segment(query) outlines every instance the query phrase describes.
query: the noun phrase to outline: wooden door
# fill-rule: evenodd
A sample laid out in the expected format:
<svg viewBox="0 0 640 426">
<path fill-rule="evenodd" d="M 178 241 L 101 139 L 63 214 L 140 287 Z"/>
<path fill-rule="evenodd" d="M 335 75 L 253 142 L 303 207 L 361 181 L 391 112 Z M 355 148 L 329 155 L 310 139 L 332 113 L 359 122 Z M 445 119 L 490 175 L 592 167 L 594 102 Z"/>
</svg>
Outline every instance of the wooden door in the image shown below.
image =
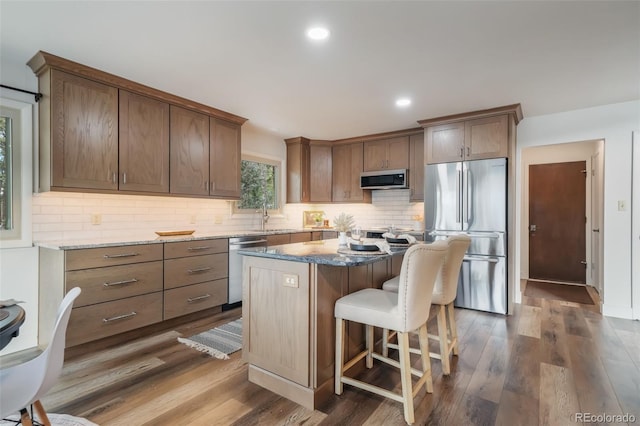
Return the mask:
<svg viewBox="0 0 640 426">
<path fill-rule="evenodd" d="M 465 122 L 465 160 L 471 160 L 506 157 L 508 156 L 508 115 L 499 115 L 501 116 L 488 117 Z"/>
<path fill-rule="evenodd" d="M 120 89 L 119 109 L 119 169 L 120 173 L 119 190 L 147 192 L 169 192 L 169 104 Z"/>
<path fill-rule="evenodd" d="M 51 186 L 57 187 L 118 190 L 118 89 L 56 70 L 51 71 Z"/>
<path fill-rule="evenodd" d="M 427 164 L 461 161 L 463 158 L 463 150 L 465 135 L 465 126 L 464 122 L 459 122 L 430 127 L 426 128 L 426 158 Z"/>
<path fill-rule="evenodd" d="M 412 135 L 409 142 L 410 144 L 409 157 L 410 161 L 409 168 L 409 173 L 410 201 L 424 201 L 424 134 L 421 133 L 416 135 Z"/>
<path fill-rule="evenodd" d="M 310 202 L 310 182 L 309 178 L 310 158 L 309 139 L 298 137 L 286 140 L 287 148 L 287 197 L 286 201 L 290 203 Z"/>
<path fill-rule="evenodd" d="M 332 202 L 332 149 L 330 143 L 314 143 L 312 142 L 310 146 L 310 168 L 309 172 L 310 188 L 310 202 Z"/>
<path fill-rule="evenodd" d="M 349 144 L 350 152 L 351 166 L 349 184 L 349 195 L 348 200 L 352 202 L 361 202 L 366 200 L 365 192 L 360 187 L 360 175 L 363 170 L 363 143 Z M 367 191 L 368 196 L 370 199 L 370 191 Z"/>
<path fill-rule="evenodd" d="M 378 141 L 373 141 L 365 142 L 363 148 L 364 161 L 363 166 L 363 171 L 378 171 L 386 168 L 388 147 L 388 140 L 380 140 Z"/>
<path fill-rule="evenodd" d="M 386 169 L 407 169 L 409 166 L 409 138 L 406 136 L 398 137 L 387 140 L 387 158 Z"/>
<path fill-rule="evenodd" d="M 576 162 L 529 165 L 529 278 L 566 282 L 586 283 L 585 263 L 586 255 L 585 241 L 586 161 Z"/>
<path fill-rule="evenodd" d="M 222 120 L 210 118 L 210 195 L 230 199 L 239 199 L 241 190 L 241 137 L 239 125 Z"/>
<path fill-rule="evenodd" d="M 349 145 L 339 145 L 332 148 L 332 200 L 335 202 L 341 202 L 348 201 L 348 193 L 351 186 L 350 182 L 351 176 L 351 149 Z"/>
<path fill-rule="evenodd" d="M 209 196 L 208 184 L 209 178 L 209 116 L 172 105 L 170 109 L 170 193 L 175 194 L 187 194 Z"/>
</svg>

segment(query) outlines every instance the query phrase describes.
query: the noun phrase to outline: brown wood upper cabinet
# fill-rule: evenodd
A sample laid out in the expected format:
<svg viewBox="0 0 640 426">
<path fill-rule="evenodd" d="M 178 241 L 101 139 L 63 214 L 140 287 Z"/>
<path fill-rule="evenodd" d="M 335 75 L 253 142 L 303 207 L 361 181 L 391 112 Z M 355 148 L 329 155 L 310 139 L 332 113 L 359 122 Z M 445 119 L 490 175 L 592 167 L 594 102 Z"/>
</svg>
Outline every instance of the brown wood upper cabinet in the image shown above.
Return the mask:
<svg viewBox="0 0 640 426">
<path fill-rule="evenodd" d="M 426 160 L 428 164 L 490 158 L 507 157 L 509 153 L 509 114 L 498 115 L 426 127 Z"/>
<path fill-rule="evenodd" d="M 210 135 L 209 116 L 183 108 L 171 105 L 170 110 L 170 120 L 171 124 L 170 131 L 170 193 L 175 194 L 182 194 L 208 196 L 209 192 L 208 184 L 209 180 L 209 143 Z"/>
<path fill-rule="evenodd" d="M 240 125 L 216 118 L 210 117 L 210 145 L 209 168 L 209 192 L 210 196 L 228 199 L 239 199 L 241 194 L 241 138 Z"/>
<path fill-rule="evenodd" d="M 332 200 L 335 202 L 371 202 L 371 191 L 365 191 L 360 188 L 360 175 L 363 170 L 363 142 L 358 143 L 337 145 L 332 148 L 332 162 L 333 168 L 332 172 L 333 184 Z"/>
<path fill-rule="evenodd" d="M 240 197 L 240 130 L 239 125 L 216 119 L 200 113 L 171 105 L 171 193 L 204 196 L 208 196 L 232 199 Z"/>
<path fill-rule="evenodd" d="M 424 133 L 409 136 L 409 157 L 410 161 L 409 168 L 409 177 L 410 201 L 424 201 L 424 167 L 425 163 L 424 154 Z"/>
<path fill-rule="evenodd" d="M 119 189 L 127 191 L 169 193 L 169 104 L 120 89 L 119 101 Z"/>
<path fill-rule="evenodd" d="M 44 95 L 39 104 L 39 136 L 40 191 L 59 190 L 108 192 L 125 191 L 152 194 L 183 194 L 236 199 L 240 198 L 240 127 L 247 119 L 201 104 L 44 52 L 39 51 L 27 64 L 38 77 L 39 91 Z"/>
<path fill-rule="evenodd" d="M 409 137 L 405 136 L 364 142 L 364 171 L 375 171 L 389 169 L 407 169 L 409 165 Z"/>
<path fill-rule="evenodd" d="M 300 137 L 285 140 L 287 147 L 287 203 L 312 202 L 331 202 L 332 198 L 331 176 L 332 172 L 332 150 L 330 142 L 324 141 L 315 141 Z"/>
<path fill-rule="evenodd" d="M 41 137 L 40 150 L 40 190 L 46 191 L 52 188 L 71 188 L 101 190 L 118 190 L 118 89 L 58 70 L 53 70 L 41 76 L 39 88 L 45 97 L 39 104 L 41 125 L 40 130 Z"/>
</svg>

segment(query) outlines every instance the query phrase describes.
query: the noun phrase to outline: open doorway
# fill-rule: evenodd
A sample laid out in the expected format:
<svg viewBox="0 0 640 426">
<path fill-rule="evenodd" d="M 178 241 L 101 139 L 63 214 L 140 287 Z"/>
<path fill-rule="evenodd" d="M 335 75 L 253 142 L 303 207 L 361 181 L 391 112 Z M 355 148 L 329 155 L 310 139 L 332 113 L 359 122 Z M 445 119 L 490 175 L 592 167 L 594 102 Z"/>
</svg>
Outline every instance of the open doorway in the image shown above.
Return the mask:
<svg viewBox="0 0 640 426">
<path fill-rule="evenodd" d="M 543 279 L 547 281 L 587 285 L 590 293 L 598 296 L 598 302 L 602 303 L 603 292 L 602 279 L 602 268 L 603 256 L 601 251 L 603 234 L 603 169 L 604 141 L 596 140 L 525 148 L 522 152 L 522 168 L 523 172 L 522 189 L 521 256 L 521 278 L 526 280 L 534 278 Z M 551 243 L 544 243 L 537 253 L 535 248 L 530 249 L 532 233 L 529 225 L 537 225 L 530 216 L 530 167 L 541 172 L 543 176 L 548 175 L 553 164 L 573 163 L 572 167 L 580 174 L 575 179 L 579 188 L 571 191 L 581 191 L 572 203 L 583 203 L 579 217 L 572 225 L 581 235 L 570 242 L 576 247 L 554 254 L 549 248 Z M 542 181 L 539 185 L 546 185 L 549 192 L 554 193 L 554 184 Z M 566 251 L 571 251 L 573 258 L 566 257 Z M 544 269 L 557 269 L 549 273 Z M 559 202 L 551 200 L 552 205 Z M 558 261 L 558 256 L 565 257 Z M 552 218 L 551 225 L 555 224 Z M 562 207 L 563 211 L 568 207 Z"/>
</svg>

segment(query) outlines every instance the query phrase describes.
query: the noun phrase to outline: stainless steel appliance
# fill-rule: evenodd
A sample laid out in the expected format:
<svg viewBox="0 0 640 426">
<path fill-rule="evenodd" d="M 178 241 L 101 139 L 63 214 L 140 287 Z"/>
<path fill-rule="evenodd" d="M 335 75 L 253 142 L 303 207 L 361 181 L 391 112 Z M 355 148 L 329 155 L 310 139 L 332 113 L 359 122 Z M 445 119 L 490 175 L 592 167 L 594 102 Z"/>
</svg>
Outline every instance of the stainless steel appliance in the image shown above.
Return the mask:
<svg viewBox="0 0 640 426">
<path fill-rule="evenodd" d="M 455 306 L 506 314 L 507 310 L 507 223 L 506 219 L 507 203 L 507 160 L 503 158 L 427 165 L 425 169 L 425 240 L 432 241 L 445 238 L 452 233 L 465 232 L 473 239 L 464 259 L 459 281 Z"/>
<path fill-rule="evenodd" d="M 406 169 L 398 169 L 394 170 L 373 171 L 361 173 L 360 180 L 360 187 L 363 189 L 403 189 L 408 188 L 407 171 Z"/>
<path fill-rule="evenodd" d="M 238 249 L 250 247 L 267 247 L 267 241 L 264 235 L 258 236 L 248 236 L 229 238 L 229 249 L 228 260 L 229 264 L 228 273 L 228 303 L 222 307 L 224 310 L 233 308 L 241 305 L 242 297 L 242 260 L 243 256 L 237 253 Z"/>
</svg>

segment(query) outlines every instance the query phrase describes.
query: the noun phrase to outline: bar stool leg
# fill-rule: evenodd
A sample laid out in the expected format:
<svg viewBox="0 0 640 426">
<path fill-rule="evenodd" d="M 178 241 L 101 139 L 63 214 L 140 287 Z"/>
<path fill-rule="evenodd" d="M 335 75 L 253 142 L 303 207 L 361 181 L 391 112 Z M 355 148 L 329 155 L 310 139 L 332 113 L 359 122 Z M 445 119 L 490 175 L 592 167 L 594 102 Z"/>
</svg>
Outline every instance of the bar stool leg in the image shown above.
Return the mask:
<svg viewBox="0 0 640 426">
<path fill-rule="evenodd" d="M 450 331 L 451 339 L 453 343 L 452 351 L 454 355 L 458 356 L 459 352 L 458 341 L 456 321 L 455 318 L 453 301 L 447 306 L 448 310 L 448 323 Z"/>
<path fill-rule="evenodd" d="M 444 305 L 439 305 L 439 309 L 437 319 L 438 332 L 440 343 L 440 354 L 442 366 L 443 374 L 448 375 L 450 374 L 449 351 L 448 335 L 447 331 L 446 318 L 446 311 Z"/>
<path fill-rule="evenodd" d="M 433 385 L 428 343 L 427 324 L 421 326 L 419 330 L 419 341 L 421 353 L 421 357 L 423 370 L 423 376 L 426 375 L 427 377 L 425 383 L 427 393 L 433 393 Z"/>
<path fill-rule="evenodd" d="M 409 424 L 414 423 L 414 413 L 413 400 L 412 383 L 409 344 L 409 333 L 404 333 L 398 332 L 397 335 L 398 339 L 400 367 L 403 401 L 405 421 Z"/>
<path fill-rule="evenodd" d="M 44 426 L 51 426 L 51 423 L 43 406 L 40 400 L 36 400 L 33 404 L 40 421 Z"/>
<path fill-rule="evenodd" d="M 366 325 L 366 345 L 367 349 L 366 362 L 366 368 L 373 368 L 373 359 L 372 355 L 373 349 L 373 343 L 374 327 L 370 325 Z"/>
<path fill-rule="evenodd" d="M 382 340 L 382 354 L 384 357 L 388 357 L 388 350 L 389 330 L 386 328 L 383 329 Z"/>
<path fill-rule="evenodd" d="M 335 374 L 335 392 L 337 395 L 341 395 L 343 391 L 342 375 L 342 371 L 344 362 L 344 352 L 343 348 L 344 344 L 345 325 L 344 320 L 340 318 L 336 318 L 336 331 Z"/>
<path fill-rule="evenodd" d="M 20 410 L 20 420 L 23 426 L 31 426 L 33 425 L 32 420 L 26 408 L 24 408 Z"/>
</svg>

